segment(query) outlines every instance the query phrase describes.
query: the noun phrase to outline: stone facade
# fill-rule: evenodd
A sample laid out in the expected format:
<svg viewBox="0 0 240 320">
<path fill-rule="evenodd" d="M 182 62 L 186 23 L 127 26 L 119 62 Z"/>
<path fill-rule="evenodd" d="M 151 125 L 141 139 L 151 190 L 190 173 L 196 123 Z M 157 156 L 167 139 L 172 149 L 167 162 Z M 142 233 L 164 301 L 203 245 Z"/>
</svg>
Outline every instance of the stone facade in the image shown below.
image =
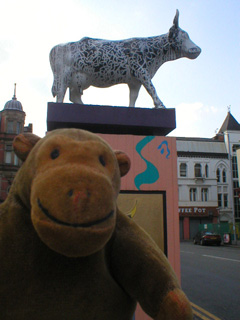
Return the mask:
<svg viewBox="0 0 240 320">
<path fill-rule="evenodd" d="M 180 239 L 192 239 L 198 230 L 198 224 L 219 223 L 227 223 L 240 222 L 240 204 L 237 190 L 239 187 L 237 161 L 237 155 L 236 151 L 240 148 L 240 125 L 233 116 L 229 112 L 221 128 L 216 136 L 212 139 L 198 138 L 177 138 L 177 147 L 178 161 L 177 159 L 178 173 L 179 207 L 180 229 Z"/>
</svg>

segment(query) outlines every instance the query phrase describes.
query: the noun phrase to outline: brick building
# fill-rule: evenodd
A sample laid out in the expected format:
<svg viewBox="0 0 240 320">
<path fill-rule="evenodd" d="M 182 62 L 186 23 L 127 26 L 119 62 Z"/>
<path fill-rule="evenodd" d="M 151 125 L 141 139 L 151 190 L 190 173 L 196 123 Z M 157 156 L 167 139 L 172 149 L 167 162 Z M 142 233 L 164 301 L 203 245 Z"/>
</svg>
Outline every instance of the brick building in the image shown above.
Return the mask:
<svg viewBox="0 0 240 320">
<path fill-rule="evenodd" d="M 14 137 L 20 133 L 27 132 L 32 132 L 32 124 L 30 124 L 26 127 L 24 127 L 26 113 L 23 110 L 21 102 L 17 100 L 16 95 L 16 83 L 14 89 L 14 94 L 12 100 L 7 101 L 2 111 L 0 111 L 0 202 L 3 202 L 5 199 L 11 186 L 13 180 L 21 164 L 20 161 L 14 153 L 13 150 L 12 144 Z"/>
</svg>

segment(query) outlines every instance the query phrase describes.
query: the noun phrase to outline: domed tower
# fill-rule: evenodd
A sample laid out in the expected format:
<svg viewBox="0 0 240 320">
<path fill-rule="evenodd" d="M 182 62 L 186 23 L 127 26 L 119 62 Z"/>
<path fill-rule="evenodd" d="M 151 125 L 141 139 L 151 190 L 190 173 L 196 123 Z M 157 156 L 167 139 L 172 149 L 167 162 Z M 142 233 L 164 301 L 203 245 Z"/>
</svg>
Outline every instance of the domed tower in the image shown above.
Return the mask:
<svg viewBox="0 0 240 320">
<path fill-rule="evenodd" d="M 3 110 L 1 112 L 1 133 L 9 134 L 13 134 L 15 135 L 20 133 L 24 131 L 25 116 L 26 116 L 24 111 L 23 110 L 21 102 L 17 100 L 16 93 L 16 84 L 14 84 L 14 94 L 12 100 L 7 101 L 5 105 Z"/>
<path fill-rule="evenodd" d="M 16 93 L 16 84 L 14 84 L 14 94 L 11 100 L 7 101 L 2 111 L 0 111 L 0 202 L 2 202 L 6 197 L 12 183 L 14 177 L 20 166 L 20 162 L 16 155 L 14 154 L 12 144 L 14 137 L 19 134 L 24 132 L 25 114 L 23 110 L 21 102 L 17 100 Z M 32 130 L 25 130 L 28 131 Z"/>
</svg>

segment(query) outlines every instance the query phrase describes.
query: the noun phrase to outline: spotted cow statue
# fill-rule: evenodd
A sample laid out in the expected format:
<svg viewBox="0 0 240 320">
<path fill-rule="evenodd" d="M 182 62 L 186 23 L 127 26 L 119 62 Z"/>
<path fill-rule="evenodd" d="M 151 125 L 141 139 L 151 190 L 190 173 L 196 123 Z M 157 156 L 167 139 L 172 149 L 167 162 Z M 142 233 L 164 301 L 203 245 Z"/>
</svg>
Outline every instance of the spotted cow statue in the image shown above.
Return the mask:
<svg viewBox="0 0 240 320">
<path fill-rule="evenodd" d="M 156 108 L 164 108 L 164 105 L 158 96 L 151 80 L 157 71 L 163 63 L 185 57 L 191 59 L 197 58 L 202 50 L 192 42 L 186 32 L 179 28 L 179 11 L 177 10 L 172 26 L 167 34 L 153 37 L 141 38 L 134 38 L 116 41 L 112 41 L 85 37 L 78 41 L 58 45 L 53 48 L 50 53 L 50 62 L 54 78 L 52 89 L 52 95 L 57 97 L 57 102 L 63 102 L 67 87 L 70 91 L 70 100 L 74 103 L 83 104 L 81 97 L 84 90 L 91 86 L 105 88 L 116 84 L 125 83 L 129 86 L 130 92 L 130 99 L 129 106 L 134 107 L 141 86 L 143 85 L 152 98 Z"/>
</svg>

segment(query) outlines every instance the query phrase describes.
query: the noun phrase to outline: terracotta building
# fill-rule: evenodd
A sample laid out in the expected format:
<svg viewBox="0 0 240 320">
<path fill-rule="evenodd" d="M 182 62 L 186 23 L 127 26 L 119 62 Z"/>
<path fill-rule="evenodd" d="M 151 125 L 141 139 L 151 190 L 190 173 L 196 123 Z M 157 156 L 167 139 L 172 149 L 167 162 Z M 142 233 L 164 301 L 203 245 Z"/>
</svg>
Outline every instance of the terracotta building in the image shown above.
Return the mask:
<svg viewBox="0 0 240 320">
<path fill-rule="evenodd" d="M 16 95 L 16 85 L 15 85 L 13 98 L 6 103 L 2 111 L 0 111 L 0 202 L 4 201 L 6 197 L 11 186 L 13 180 L 21 164 L 20 161 L 14 153 L 13 150 L 12 144 L 14 137 L 20 133 L 27 132 L 32 132 L 32 124 L 30 124 L 26 127 L 24 127 L 26 113 L 23 110 L 21 102 L 17 100 Z"/>
</svg>

